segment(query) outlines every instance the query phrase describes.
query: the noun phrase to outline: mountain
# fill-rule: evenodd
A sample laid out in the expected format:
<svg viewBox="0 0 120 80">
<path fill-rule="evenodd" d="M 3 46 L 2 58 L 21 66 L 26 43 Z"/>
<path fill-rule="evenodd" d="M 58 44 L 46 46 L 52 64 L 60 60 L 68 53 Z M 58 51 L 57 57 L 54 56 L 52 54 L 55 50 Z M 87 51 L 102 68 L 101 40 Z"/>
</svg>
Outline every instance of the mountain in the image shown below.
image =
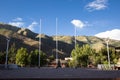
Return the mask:
<svg viewBox="0 0 120 80">
<path fill-rule="evenodd" d="M 43 52 L 45 52 L 48 56 L 50 55 L 54 55 L 55 57 L 56 43 L 56 36 L 48 36 L 43 34 L 39 34 L 33 32 L 28 29 L 23 28 L 19 28 L 15 26 L 13 26 L 6 24 L 0 24 L 0 51 L 5 51 L 6 49 L 6 44 L 7 46 L 6 41 L 7 43 L 6 38 L 10 38 L 10 48 L 12 44 L 16 44 L 15 45 L 17 49 L 21 47 L 23 47 L 27 48 L 29 52 L 32 50 L 38 49 L 39 45 L 39 39 L 40 35 L 41 35 L 41 43 L 42 47 L 41 47 Z M 58 42 L 58 49 L 59 57 L 62 58 L 70 56 L 70 54 L 72 50 L 73 49 L 75 44 L 74 45 L 75 40 L 74 36 L 57 36 Z M 76 39 L 77 43 L 81 45 L 81 46 L 85 44 L 90 44 L 90 46 L 98 51 L 103 47 L 107 45 L 106 44 L 105 39 L 100 38 L 93 36 L 76 36 Z M 120 46 L 120 41 L 116 40 L 110 40 L 109 45 L 109 46 L 113 47 L 117 47 Z"/>
</svg>

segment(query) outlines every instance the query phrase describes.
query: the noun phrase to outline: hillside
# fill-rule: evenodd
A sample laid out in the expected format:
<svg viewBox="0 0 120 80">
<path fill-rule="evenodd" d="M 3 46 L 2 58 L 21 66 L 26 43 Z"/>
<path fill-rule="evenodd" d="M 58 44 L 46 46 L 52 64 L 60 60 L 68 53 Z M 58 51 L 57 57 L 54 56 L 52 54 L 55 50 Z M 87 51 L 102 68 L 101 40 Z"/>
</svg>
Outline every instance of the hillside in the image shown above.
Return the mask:
<svg viewBox="0 0 120 80">
<path fill-rule="evenodd" d="M 24 47 L 28 49 L 28 51 L 35 50 L 33 49 L 38 49 L 39 42 L 38 42 L 40 35 L 29 30 L 24 28 L 20 28 L 6 24 L 0 24 L 0 51 L 5 51 L 6 49 L 6 37 L 9 37 L 10 39 L 10 47 L 14 42 L 16 47 L 17 48 Z M 59 51 L 58 51 L 60 59 L 61 58 L 62 58 L 70 56 L 70 54 L 72 50 L 74 47 L 74 36 L 57 36 L 58 40 L 58 44 L 59 48 L 58 46 Z M 99 37 L 89 36 L 77 36 L 76 39 L 78 44 L 82 45 L 81 46 L 85 44 L 90 44 L 90 46 L 98 51 L 99 50 L 103 47 L 106 46 L 105 39 L 97 38 Z M 55 49 L 56 43 L 55 45 L 56 36 L 49 36 L 42 34 L 41 34 L 42 36 L 41 41 L 42 39 L 42 44 L 41 42 L 42 47 L 42 51 L 46 53 L 48 55 L 53 55 L 51 54 L 55 55 Z M 115 47 L 120 46 L 120 41 L 114 40 L 110 40 L 110 46 Z"/>
</svg>

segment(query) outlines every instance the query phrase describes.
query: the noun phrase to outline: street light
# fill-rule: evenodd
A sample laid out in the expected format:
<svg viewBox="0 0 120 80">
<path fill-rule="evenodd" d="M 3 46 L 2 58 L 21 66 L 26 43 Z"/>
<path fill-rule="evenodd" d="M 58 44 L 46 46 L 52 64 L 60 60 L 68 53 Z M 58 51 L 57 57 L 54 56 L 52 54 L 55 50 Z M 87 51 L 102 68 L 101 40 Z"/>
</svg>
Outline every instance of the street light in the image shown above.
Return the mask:
<svg viewBox="0 0 120 80">
<path fill-rule="evenodd" d="M 110 60 L 109 49 L 109 38 L 107 38 L 106 41 L 107 46 L 107 50 L 108 60 L 108 65 L 110 69 Z"/>
<path fill-rule="evenodd" d="M 7 40 L 7 43 L 6 54 L 5 67 L 6 69 L 8 65 L 8 51 L 10 39 L 9 38 L 5 39 Z"/>
</svg>

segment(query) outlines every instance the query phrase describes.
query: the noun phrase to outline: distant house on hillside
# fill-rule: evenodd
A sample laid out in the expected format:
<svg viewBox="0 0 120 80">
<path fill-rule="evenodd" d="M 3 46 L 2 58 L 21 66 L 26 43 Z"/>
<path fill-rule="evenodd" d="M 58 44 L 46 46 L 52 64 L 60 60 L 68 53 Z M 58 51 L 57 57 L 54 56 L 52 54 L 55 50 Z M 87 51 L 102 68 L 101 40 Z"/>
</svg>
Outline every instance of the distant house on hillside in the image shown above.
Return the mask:
<svg viewBox="0 0 120 80">
<path fill-rule="evenodd" d="M 115 51 L 117 52 L 120 52 L 120 47 L 115 47 Z"/>
</svg>

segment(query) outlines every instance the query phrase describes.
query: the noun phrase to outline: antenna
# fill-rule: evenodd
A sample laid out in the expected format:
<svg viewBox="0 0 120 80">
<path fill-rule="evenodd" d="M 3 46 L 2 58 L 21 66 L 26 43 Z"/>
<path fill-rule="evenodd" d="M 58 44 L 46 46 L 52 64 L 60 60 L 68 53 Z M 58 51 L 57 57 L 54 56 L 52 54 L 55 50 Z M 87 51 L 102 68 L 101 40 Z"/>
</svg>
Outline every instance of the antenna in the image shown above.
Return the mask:
<svg viewBox="0 0 120 80">
<path fill-rule="evenodd" d="M 40 25 L 39 36 L 40 34 L 39 39 L 39 55 L 38 64 L 39 69 L 40 67 L 40 58 L 41 46 L 41 18 L 40 20 Z"/>
</svg>

